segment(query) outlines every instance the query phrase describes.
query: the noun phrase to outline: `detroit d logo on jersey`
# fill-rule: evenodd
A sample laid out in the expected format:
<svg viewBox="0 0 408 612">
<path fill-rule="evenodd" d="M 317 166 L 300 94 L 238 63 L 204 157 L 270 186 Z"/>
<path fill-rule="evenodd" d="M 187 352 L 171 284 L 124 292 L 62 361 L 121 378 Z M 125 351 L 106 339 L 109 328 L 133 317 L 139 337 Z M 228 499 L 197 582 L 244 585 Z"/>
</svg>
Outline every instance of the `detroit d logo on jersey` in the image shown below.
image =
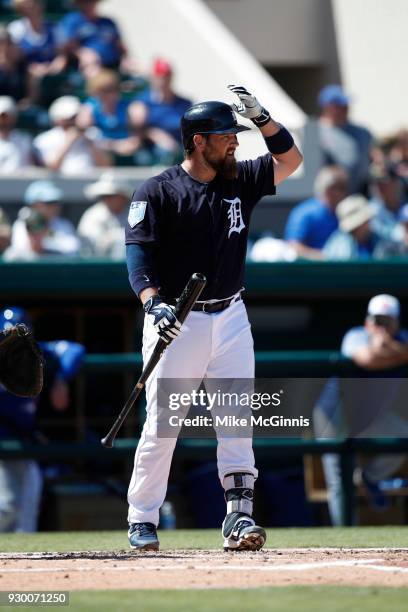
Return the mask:
<svg viewBox="0 0 408 612">
<path fill-rule="evenodd" d="M 134 228 L 144 218 L 147 205 L 147 202 L 143 201 L 131 201 L 128 217 L 128 222 L 131 228 Z"/>
<path fill-rule="evenodd" d="M 238 234 L 246 227 L 243 219 L 241 207 L 241 200 L 237 197 L 231 200 L 223 198 L 224 201 L 230 204 L 227 215 L 230 223 L 228 238 L 230 237 L 233 232 L 237 232 Z"/>
</svg>

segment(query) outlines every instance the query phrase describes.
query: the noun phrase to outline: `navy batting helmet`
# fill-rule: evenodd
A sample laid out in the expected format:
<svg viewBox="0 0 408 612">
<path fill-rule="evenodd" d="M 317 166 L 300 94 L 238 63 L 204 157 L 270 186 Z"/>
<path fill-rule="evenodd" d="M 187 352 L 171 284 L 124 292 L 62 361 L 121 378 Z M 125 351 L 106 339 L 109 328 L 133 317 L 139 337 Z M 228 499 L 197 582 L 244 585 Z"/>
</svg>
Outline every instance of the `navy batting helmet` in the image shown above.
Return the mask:
<svg viewBox="0 0 408 612">
<path fill-rule="evenodd" d="M 193 135 L 198 134 L 218 134 L 237 133 L 251 129 L 238 124 L 233 110 L 228 104 L 216 101 L 206 101 L 194 105 L 187 109 L 181 120 L 181 132 L 184 149 L 187 150 L 191 149 L 192 139 Z"/>
</svg>

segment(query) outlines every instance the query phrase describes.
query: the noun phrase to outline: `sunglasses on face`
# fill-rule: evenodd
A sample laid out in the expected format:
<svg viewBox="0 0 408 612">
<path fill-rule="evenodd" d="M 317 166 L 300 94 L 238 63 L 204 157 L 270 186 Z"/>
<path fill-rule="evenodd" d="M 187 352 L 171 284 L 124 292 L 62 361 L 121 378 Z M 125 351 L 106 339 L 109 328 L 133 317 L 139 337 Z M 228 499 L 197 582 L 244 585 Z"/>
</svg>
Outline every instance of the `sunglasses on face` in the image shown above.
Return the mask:
<svg viewBox="0 0 408 612">
<path fill-rule="evenodd" d="M 375 325 L 383 327 L 389 327 L 394 325 L 395 323 L 395 319 L 391 317 L 384 315 L 374 315 L 370 318 Z"/>
</svg>

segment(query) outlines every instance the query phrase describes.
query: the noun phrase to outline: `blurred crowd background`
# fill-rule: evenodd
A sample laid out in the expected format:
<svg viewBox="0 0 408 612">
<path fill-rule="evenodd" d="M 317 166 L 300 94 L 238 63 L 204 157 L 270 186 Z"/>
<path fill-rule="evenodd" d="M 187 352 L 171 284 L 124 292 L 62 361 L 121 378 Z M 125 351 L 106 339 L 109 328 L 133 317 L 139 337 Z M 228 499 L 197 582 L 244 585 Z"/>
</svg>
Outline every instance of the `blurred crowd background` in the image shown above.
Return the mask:
<svg viewBox="0 0 408 612">
<path fill-rule="evenodd" d="M 16 219 L 0 210 L 0 251 L 5 261 L 38 259 L 46 255 L 123 257 L 123 232 L 128 202 L 134 187 L 131 182 L 115 178 L 115 167 L 167 166 L 182 160 L 179 120 L 192 101 L 178 94 L 173 85 L 174 67 L 166 57 L 153 57 L 149 66 L 140 66 L 137 57 L 131 56 L 117 23 L 103 14 L 103 2 L 95 0 L 2 0 L 0 34 L 0 174 L 9 176 L 31 168 L 45 168 L 52 172 L 51 179 L 33 182 L 25 191 L 20 209 L 15 207 Z M 290 203 L 283 232 L 277 232 L 272 220 L 253 234 L 247 259 L 254 261 L 291 261 L 298 258 L 323 259 L 386 258 L 406 255 L 408 247 L 408 177 L 408 128 L 403 125 L 397 132 L 378 138 L 363 125 L 358 125 L 349 118 L 354 100 L 340 84 L 328 84 L 313 92 L 319 110 L 318 125 L 321 167 L 314 178 L 314 189 L 307 200 Z M 90 206 L 74 224 L 63 217 L 64 190 L 54 184 L 52 176 L 85 177 L 98 168 L 105 170 L 100 179 L 86 189 L 82 198 Z M 273 109 L 274 100 L 262 101 Z"/>
<path fill-rule="evenodd" d="M 174 48 L 165 49 L 170 34 L 164 30 L 172 3 L 184 19 L 187 3 L 197 11 L 195 21 L 207 18 L 214 37 L 223 34 L 231 57 L 225 57 L 249 78 L 266 45 L 277 53 L 297 18 L 309 47 L 297 44 L 298 67 L 285 68 L 286 57 L 279 58 L 267 77 L 259 73 L 260 100 L 279 121 L 295 99 L 305 118 L 305 129 L 288 123 L 305 157 L 304 167 L 279 190 L 276 198 L 267 198 L 256 207 L 247 254 L 248 262 L 343 261 L 403 261 L 408 255 L 408 117 L 388 133 L 352 111 L 362 100 L 377 105 L 385 94 L 376 78 L 376 96 L 362 85 L 357 93 L 346 89 L 336 62 L 318 72 L 313 54 L 319 43 L 330 56 L 336 44 L 330 4 L 340 20 L 342 0 L 277 2 L 218 0 L 150 1 L 160 12 L 151 23 L 131 23 L 118 7 L 127 3 L 90 0 L 0 0 L 0 272 L 14 262 L 75 264 L 121 262 L 125 256 L 124 231 L 130 199 L 137 183 L 184 159 L 178 122 L 186 109 L 201 98 L 200 78 L 226 86 L 214 63 L 203 63 L 201 42 L 190 48 L 173 33 Z M 34 324 L 48 363 L 45 392 L 36 400 L 17 400 L 0 387 L 0 441 L 11 437 L 40 444 L 77 440 L 96 446 L 134 383 L 135 365 L 116 356 L 140 350 L 142 319 L 134 297 L 116 296 L 107 267 L 105 294 L 85 300 L 76 295 L 26 294 L 18 305 L 13 296 L 1 294 L 1 329 L 19 321 Z M 354 287 L 354 293 L 340 298 L 324 288 L 325 276 L 315 293 L 308 290 L 306 272 L 303 286 L 280 296 L 270 290 L 275 280 L 263 278 L 268 289 L 255 296 L 248 292 L 248 307 L 257 350 L 264 351 L 264 376 L 273 376 L 267 351 L 338 351 L 350 331 L 357 344 L 341 353 L 365 374 L 368 370 L 396 377 L 406 375 L 408 334 L 399 323 L 406 315 L 404 282 L 401 295 L 381 297 L 386 289 L 378 279 L 376 309 L 366 309 L 373 295 Z M 71 461 L 0 461 L 0 531 L 31 531 L 40 528 L 107 528 L 121 524 L 129 464 L 99 458 L 84 460 L 79 467 Z M 266 524 L 307 525 L 340 521 L 339 471 L 335 456 L 326 456 L 323 467 L 329 486 L 330 515 L 313 513 L 305 498 L 303 466 L 299 460 L 282 457 L 262 466 L 258 489 L 262 490 Z M 214 462 L 201 461 L 194 454 L 176 468 L 162 520 L 174 527 L 176 505 L 178 525 L 216 527 L 224 507 Z M 372 507 L 381 512 L 389 506 L 379 482 L 388 479 L 388 490 L 404 490 L 408 499 L 408 473 L 403 472 L 398 485 L 393 477 L 406 456 L 398 456 L 373 474 L 366 470 L 359 473 Z M 233 32 L 258 60 L 254 64 L 232 42 L 200 5 L 230 17 Z M 253 34 L 246 20 L 255 4 L 259 10 L 279 12 L 275 22 L 257 19 L 259 38 Z M 136 437 L 144 417 L 142 401 L 124 430 L 125 437 Z M 179 87 L 178 72 L 193 62 L 194 85 Z M 360 363 L 358 351 L 373 341 L 377 349 L 372 362 Z M 85 495 L 89 505 L 88 519 L 69 506 L 68 499 L 83 500 Z M 240 137 L 240 158 L 252 155 L 249 135 Z M 325 418 L 338 412 L 338 397 L 323 403 Z M 408 511 L 406 505 L 394 506 L 390 520 L 403 521 Z M 95 507 L 102 499 L 106 510 L 106 523 L 95 520 Z M 280 98 L 264 99 L 267 78 Z M 108 495 L 119 496 L 123 506 L 107 508 Z M 312 6 L 319 12 L 319 23 L 301 12 Z M 49 267 L 47 281 L 51 288 L 58 267 Z M 390 117 L 394 109 L 384 106 L 380 112 Z M 393 37 L 389 27 L 382 34 L 385 41 Z M 390 79 L 378 65 L 378 78 Z M 305 137 L 310 123 L 315 140 Z M 79 272 L 80 282 L 86 284 L 85 272 Z M 354 8 L 358 13 L 364 3 L 360 0 Z M 113 4 L 120 18 L 111 17 Z M 80 369 L 88 362 L 86 377 Z"/>
</svg>

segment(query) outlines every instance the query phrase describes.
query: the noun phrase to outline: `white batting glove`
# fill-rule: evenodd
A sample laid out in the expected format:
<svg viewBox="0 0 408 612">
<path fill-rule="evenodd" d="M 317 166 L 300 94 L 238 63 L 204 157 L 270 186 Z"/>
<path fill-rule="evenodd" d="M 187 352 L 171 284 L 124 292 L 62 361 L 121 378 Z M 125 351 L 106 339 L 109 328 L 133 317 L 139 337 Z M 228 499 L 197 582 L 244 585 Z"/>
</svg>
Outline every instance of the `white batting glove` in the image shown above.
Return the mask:
<svg viewBox="0 0 408 612">
<path fill-rule="evenodd" d="M 145 303 L 143 307 L 146 314 L 150 317 L 156 331 L 160 337 L 167 343 L 169 343 L 180 334 L 181 323 L 178 320 L 175 315 L 175 307 L 162 301 L 160 297 L 156 295 L 149 298 Z"/>
<path fill-rule="evenodd" d="M 257 127 L 261 127 L 270 121 L 270 113 L 264 108 L 261 105 L 255 96 L 248 92 L 245 87 L 237 85 L 228 85 L 228 89 L 235 94 L 236 94 L 239 99 L 239 104 L 232 104 L 232 109 L 243 117 L 251 120 Z"/>
</svg>

